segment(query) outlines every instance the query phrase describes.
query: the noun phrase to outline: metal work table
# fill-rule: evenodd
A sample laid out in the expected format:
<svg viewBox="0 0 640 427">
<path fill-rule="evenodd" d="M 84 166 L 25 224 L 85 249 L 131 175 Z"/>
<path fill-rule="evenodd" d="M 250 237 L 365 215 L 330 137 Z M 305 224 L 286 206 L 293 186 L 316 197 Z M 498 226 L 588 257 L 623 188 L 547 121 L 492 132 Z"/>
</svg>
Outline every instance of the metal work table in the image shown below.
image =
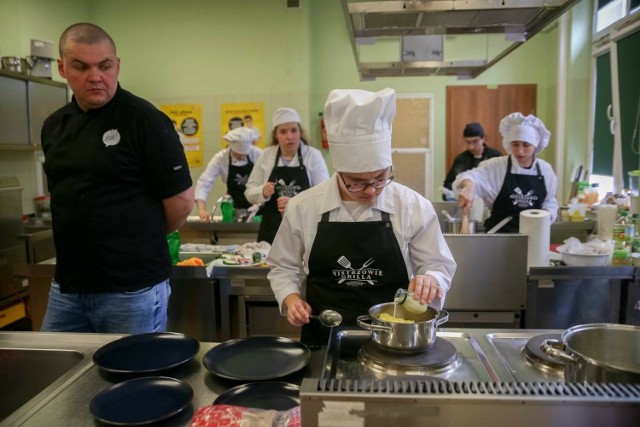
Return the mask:
<svg viewBox="0 0 640 427">
<path fill-rule="evenodd" d="M 212 222 L 190 221 L 185 223 L 179 230 L 182 242 L 216 244 L 240 244 L 253 241 L 256 241 L 260 224 L 256 223 L 230 222 L 231 223 L 219 222 Z"/>
</svg>

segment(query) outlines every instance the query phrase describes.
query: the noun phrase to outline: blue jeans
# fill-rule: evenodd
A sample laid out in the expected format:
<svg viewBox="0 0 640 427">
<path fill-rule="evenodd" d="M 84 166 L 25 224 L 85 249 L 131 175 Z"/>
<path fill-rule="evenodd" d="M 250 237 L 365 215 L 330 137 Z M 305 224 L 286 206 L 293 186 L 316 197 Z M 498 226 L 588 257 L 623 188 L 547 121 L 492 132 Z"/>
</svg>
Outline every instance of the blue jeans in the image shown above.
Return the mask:
<svg viewBox="0 0 640 427">
<path fill-rule="evenodd" d="M 168 302 L 171 291 L 168 279 L 156 285 L 130 292 L 92 293 L 61 293 L 59 284 L 54 280 L 51 284 L 47 309 L 41 330 L 49 331 L 112 333 L 125 333 L 132 334 L 150 332 L 165 332 L 167 325 L 167 312 Z"/>
</svg>

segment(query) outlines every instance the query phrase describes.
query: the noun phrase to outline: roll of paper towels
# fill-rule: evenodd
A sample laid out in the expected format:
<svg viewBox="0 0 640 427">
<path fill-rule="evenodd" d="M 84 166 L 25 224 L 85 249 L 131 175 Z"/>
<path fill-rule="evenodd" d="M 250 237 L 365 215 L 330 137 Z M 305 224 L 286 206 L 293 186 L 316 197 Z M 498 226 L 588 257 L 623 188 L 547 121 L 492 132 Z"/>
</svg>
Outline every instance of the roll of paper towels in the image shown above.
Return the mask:
<svg viewBox="0 0 640 427">
<path fill-rule="evenodd" d="M 520 214 L 520 219 L 519 230 L 520 234 L 524 234 L 528 235 L 528 243 L 527 268 L 534 267 L 545 267 L 549 266 L 550 237 L 551 215 L 549 211 L 538 209 L 523 210 Z"/>
<path fill-rule="evenodd" d="M 613 228 L 617 218 L 618 212 L 616 205 L 606 204 L 601 204 L 597 210 L 597 228 L 598 236 L 603 240 L 611 240 L 613 237 Z"/>
</svg>

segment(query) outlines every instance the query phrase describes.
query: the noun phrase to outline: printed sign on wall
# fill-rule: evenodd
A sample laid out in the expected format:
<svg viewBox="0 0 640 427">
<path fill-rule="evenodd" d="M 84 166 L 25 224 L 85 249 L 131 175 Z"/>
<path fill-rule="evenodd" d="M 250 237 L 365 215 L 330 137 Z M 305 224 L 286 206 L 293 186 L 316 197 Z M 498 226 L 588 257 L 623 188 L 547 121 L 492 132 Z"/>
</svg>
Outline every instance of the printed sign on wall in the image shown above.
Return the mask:
<svg viewBox="0 0 640 427">
<path fill-rule="evenodd" d="M 184 148 L 189 167 L 198 167 L 203 165 L 202 136 L 202 107 L 198 104 L 174 104 L 172 105 L 164 105 L 160 106 L 161 111 L 168 115 L 173 122 Z"/>
<path fill-rule="evenodd" d="M 221 104 L 221 148 L 225 148 L 226 144 L 222 137 L 230 130 L 243 126 L 251 128 L 257 131 L 260 135 L 254 145 L 264 148 L 265 144 L 265 136 L 264 107 L 264 103 L 259 102 L 257 103 L 245 103 Z"/>
</svg>

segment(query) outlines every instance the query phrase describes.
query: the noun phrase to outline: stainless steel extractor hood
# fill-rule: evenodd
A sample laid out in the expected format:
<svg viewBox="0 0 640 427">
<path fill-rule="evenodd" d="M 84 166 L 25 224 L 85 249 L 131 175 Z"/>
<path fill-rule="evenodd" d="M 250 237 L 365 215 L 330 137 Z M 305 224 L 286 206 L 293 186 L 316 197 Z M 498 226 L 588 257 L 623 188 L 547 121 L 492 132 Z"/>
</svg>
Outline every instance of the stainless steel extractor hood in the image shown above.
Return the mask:
<svg viewBox="0 0 640 427">
<path fill-rule="evenodd" d="M 343 7 L 360 76 L 364 80 L 380 77 L 407 76 L 431 76 L 454 75 L 460 78 L 475 78 L 553 22 L 581 0 L 380 0 L 376 1 L 342 0 Z"/>
</svg>

